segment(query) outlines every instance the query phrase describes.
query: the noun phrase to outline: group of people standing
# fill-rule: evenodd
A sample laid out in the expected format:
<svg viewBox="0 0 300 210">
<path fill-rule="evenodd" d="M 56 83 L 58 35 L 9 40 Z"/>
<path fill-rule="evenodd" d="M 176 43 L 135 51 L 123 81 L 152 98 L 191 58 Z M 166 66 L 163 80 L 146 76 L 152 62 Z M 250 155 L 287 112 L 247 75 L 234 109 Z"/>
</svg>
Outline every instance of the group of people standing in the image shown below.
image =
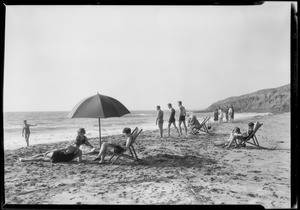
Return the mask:
<svg viewBox="0 0 300 210">
<path fill-rule="evenodd" d="M 168 136 L 170 136 L 170 130 L 172 123 L 179 136 L 182 135 L 182 131 L 181 124 L 183 124 L 185 130 L 185 134 L 187 135 L 186 116 L 186 110 L 184 106 L 182 106 L 182 102 L 180 101 L 178 101 L 179 111 L 179 125 L 178 123 L 179 130 L 177 127 L 175 121 L 176 121 L 175 117 L 175 113 L 176 113 L 175 109 L 173 108 L 171 103 L 168 103 L 168 107 L 170 111 L 170 114 L 168 122 Z M 160 136 L 162 139 L 163 135 L 163 127 L 164 119 L 163 121 L 164 113 L 163 111 L 162 111 L 160 106 L 158 104 L 157 108 L 158 114 L 156 120 L 156 125 L 158 125 Z"/>
<path fill-rule="evenodd" d="M 219 123 L 226 122 L 233 122 L 234 120 L 234 110 L 232 105 L 230 105 L 225 108 L 223 108 L 219 107 L 219 109 L 215 109 L 214 114 L 214 121 Z"/>
</svg>

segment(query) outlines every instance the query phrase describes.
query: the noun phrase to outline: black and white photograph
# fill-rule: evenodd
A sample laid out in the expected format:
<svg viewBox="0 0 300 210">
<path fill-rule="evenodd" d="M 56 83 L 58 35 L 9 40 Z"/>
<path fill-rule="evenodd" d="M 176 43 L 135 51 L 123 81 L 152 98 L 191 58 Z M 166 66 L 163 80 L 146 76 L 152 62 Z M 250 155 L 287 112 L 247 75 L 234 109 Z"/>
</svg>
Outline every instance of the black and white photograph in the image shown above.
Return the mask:
<svg viewBox="0 0 300 210">
<path fill-rule="evenodd" d="M 292 193 L 291 170 L 291 90 L 295 86 L 291 83 L 292 53 L 292 21 L 297 11 L 297 1 L 264 1 L 249 5 L 129 5 L 45 5 L 5 5 L 5 39 L 3 75 L 3 97 L 4 205 L 224 205 L 260 205 L 267 209 L 282 209 L 291 208 Z"/>
</svg>

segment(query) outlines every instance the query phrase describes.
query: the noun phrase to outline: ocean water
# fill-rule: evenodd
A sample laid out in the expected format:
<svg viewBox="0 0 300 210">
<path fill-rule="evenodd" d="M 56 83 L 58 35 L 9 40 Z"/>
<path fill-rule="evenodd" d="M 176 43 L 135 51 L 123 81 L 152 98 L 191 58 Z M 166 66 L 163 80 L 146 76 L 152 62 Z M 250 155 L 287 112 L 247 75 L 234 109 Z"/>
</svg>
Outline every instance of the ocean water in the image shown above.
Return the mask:
<svg viewBox="0 0 300 210">
<path fill-rule="evenodd" d="M 26 119 L 28 124 L 36 124 L 38 126 L 30 127 L 31 133 L 29 141 L 31 145 L 46 143 L 50 143 L 62 141 L 67 141 L 74 140 L 77 135 L 77 130 L 82 127 L 86 129 L 86 136 L 89 138 L 99 138 L 99 126 L 97 118 L 75 118 L 71 119 L 67 117 L 69 112 L 62 111 L 60 112 L 3 112 L 3 119 L 4 141 L 4 149 L 16 149 L 27 146 L 25 140 L 22 136 L 23 120 Z M 157 114 L 157 111 L 147 110 L 149 111 L 131 111 L 131 113 L 120 117 L 101 119 L 101 137 L 118 134 L 121 134 L 124 127 L 129 127 L 133 129 L 138 126 L 146 130 L 153 130 L 157 129 L 155 122 Z M 250 113 L 238 114 L 234 115 L 236 119 L 241 118 L 245 118 L 257 115 L 256 113 Z M 213 113 L 197 113 L 196 115 L 200 123 L 207 115 L 212 117 Z M 164 109 L 164 120 L 166 122 L 169 116 L 169 111 Z M 164 123 L 164 128 L 166 128 L 168 123 Z M 178 110 L 175 117 L 178 118 Z"/>
</svg>

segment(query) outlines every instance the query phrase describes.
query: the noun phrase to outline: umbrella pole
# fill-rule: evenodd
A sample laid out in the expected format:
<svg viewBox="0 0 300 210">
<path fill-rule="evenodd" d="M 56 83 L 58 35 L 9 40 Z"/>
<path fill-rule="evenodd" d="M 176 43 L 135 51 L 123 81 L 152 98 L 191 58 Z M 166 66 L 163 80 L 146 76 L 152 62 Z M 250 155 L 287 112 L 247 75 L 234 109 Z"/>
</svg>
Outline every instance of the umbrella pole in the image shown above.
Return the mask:
<svg viewBox="0 0 300 210">
<path fill-rule="evenodd" d="M 101 147 L 101 129 L 100 118 L 98 118 L 99 124 L 99 139 L 100 149 Z"/>
</svg>

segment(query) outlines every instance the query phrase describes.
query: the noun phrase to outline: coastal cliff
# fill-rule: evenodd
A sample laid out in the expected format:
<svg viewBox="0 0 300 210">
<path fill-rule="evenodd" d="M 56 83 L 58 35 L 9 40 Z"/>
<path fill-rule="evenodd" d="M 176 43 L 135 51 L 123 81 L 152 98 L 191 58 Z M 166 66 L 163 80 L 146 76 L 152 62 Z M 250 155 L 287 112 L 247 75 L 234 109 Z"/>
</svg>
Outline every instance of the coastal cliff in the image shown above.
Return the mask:
<svg viewBox="0 0 300 210">
<path fill-rule="evenodd" d="M 290 112 L 290 84 L 276 88 L 267 89 L 259 90 L 255 92 L 234 97 L 230 97 L 220 101 L 214 103 L 207 108 L 206 111 L 212 111 L 218 107 L 225 108 L 230 104 L 234 107 L 235 111 L 242 112 L 262 112 L 279 113 Z"/>
</svg>

